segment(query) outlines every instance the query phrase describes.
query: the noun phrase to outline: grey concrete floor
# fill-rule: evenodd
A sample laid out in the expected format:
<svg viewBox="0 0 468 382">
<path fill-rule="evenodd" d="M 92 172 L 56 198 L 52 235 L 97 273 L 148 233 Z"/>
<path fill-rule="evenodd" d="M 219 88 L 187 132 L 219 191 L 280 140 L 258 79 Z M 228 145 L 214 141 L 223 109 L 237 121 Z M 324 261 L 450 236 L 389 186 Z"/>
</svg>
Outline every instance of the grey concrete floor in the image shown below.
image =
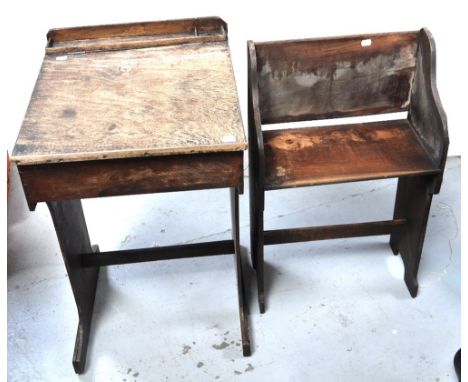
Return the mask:
<svg viewBox="0 0 468 382">
<path fill-rule="evenodd" d="M 241 241 L 244 248 L 244 263 L 250 312 L 250 328 L 253 356 L 242 358 L 233 260 L 230 256 L 145 263 L 104 268 L 99 279 L 86 373 L 80 377 L 74 374 L 71 362 L 77 323 L 77 312 L 49 214 L 42 202 L 33 213 L 28 212 L 17 174 L 14 170 L 8 213 L 8 375 L 10 381 L 376 381 L 456 381 L 451 361 L 460 344 L 460 158 L 449 158 L 441 194 L 434 196 L 419 273 L 420 290 L 416 299 L 411 298 L 403 281 L 402 258 L 392 255 L 386 236 L 269 246 L 265 250 L 268 294 L 267 312 L 260 316 L 256 300 L 256 287 L 248 256 L 249 239 L 248 188 L 241 198 Z M 83 202 L 91 238 L 102 250 L 121 249 L 222 239 L 230 236 L 229 195 L 227 190 L 202 191 L 87 200 Z M 396 184 L 393 180 L 387 180 L 269 192 L 266 199 L 265 228 L 346 223 L 391 218 Z"/>
</svg>

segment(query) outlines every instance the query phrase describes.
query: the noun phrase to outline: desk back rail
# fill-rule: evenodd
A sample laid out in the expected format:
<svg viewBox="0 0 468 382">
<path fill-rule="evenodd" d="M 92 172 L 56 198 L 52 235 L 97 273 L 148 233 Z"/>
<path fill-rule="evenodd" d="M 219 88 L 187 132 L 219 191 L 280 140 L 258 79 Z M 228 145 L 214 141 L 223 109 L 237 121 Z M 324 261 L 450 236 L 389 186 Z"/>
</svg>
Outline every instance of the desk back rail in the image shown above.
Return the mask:
<svg viewBox="0 0 468 382">
<path fill-rule="evenodd" d="M 227 26 L 224 21 L 216 17 L 200 18 L 165 21 L 122 24 L 55 29 L 50 30 L 47 35 L 46 55 L 109 50 L 118 50 L 142 48 L 190 43 L 197 43 L 223 41 L 227 41 Z"/>
</svg>

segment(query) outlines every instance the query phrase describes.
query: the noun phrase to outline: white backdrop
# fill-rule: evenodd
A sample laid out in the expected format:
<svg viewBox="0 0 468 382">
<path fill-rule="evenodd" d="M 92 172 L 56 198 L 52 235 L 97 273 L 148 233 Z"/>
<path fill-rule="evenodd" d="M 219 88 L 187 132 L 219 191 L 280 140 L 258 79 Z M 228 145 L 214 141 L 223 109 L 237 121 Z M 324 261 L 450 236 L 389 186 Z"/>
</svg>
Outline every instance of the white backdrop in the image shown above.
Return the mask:
<svg viewBox="0 0 468 382">
<path fill-rule="evenodd" d="M 462 40 L 467 32 L 463 29 L 467 12 L 462 9 L 463 2 L 437 1 L 408 1 L 394 0 L 385 2 L 371 1 L 289 1 L 285 2 L 247 1 L 223 2 L 219 1 L 139 1 L 111 2 L 82 0 L 78 2 L 64 1 L 17 1 L 2 4 L 1 21 L 2 36 L 1 85 L 2 102 L 1 129 L 4 136 L 2 142 L 11 153 L 41 64 L 48 29 L 58 27 L 206 16 L 219 15 L 228 23 L 230 43 L 234 68 L 244 121 L 246 117 L 246 41 L 250 39 L 258 41 L 280 39 L 315 37 L 349 34 L 414 30 L 427 26 L 434 36 L 437 46 L 437 81 L 442 103 L 448 116 L 451 145 L 448 155 L 460 155 L 463 147 L 461 136 L 465 122 L 465 89 L 467 84 L 464 64 L 468 56 Z"/>
</svg>

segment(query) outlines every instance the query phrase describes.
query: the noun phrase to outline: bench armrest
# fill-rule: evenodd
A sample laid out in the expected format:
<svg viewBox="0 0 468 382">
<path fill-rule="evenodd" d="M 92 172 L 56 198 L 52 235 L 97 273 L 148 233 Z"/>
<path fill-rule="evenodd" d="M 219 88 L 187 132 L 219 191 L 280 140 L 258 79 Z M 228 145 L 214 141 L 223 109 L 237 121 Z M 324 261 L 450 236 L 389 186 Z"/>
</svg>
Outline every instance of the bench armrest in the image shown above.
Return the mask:
<svg viewBox="0 0 468 382">
<path fill-rule="evenodd" d="M 408 118 L 417 135 L 430 156 L 434 162 L 441 170 L 434 185 L 434 193 L 438 194 L 441 186 L 449 142 L 446 115 L 442 106 L 436 86 L 436 67 L 435 44 L 434 40 L 431 34 L 427 29 L 423 28 L 419 33 L 415 76 L 411 93 L 409 113 Z"/>
</svg>

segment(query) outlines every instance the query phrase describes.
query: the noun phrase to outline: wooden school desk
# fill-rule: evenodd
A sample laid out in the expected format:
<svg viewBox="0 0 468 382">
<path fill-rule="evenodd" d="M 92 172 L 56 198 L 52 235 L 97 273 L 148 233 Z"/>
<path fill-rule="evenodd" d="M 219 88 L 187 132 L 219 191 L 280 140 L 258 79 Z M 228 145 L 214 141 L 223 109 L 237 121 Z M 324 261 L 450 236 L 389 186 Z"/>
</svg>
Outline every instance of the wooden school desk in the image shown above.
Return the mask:
<svg viewBox="0 0 468 382">
<path fill-rule="evenodd" d="M 45 57 L 12 156 L 18 168 L 29 208 L 33 211 L 37 203 L 46 201 L 51 214 L 78 309 L 79 322 L 72 364 L 78 374 L 84 370 L 99 268 L 110 265 L 191 257 L 234 254 L 238 293 L 243 351 L 244 355 L 250 355 L 246 307 L 244 303 L 239 237 L 239 193 L 243 193 L 243 151 L 247 146 L 242 123 L 228 44 L 226 23 L 217 17 L 169 21 L 49 30 Z M 205 189 L 231 188 L 232 240 L 226 240 L 175 246 L 102 252 L 90 243 L 80 199 L 122 195 Z"/>
</svg>

